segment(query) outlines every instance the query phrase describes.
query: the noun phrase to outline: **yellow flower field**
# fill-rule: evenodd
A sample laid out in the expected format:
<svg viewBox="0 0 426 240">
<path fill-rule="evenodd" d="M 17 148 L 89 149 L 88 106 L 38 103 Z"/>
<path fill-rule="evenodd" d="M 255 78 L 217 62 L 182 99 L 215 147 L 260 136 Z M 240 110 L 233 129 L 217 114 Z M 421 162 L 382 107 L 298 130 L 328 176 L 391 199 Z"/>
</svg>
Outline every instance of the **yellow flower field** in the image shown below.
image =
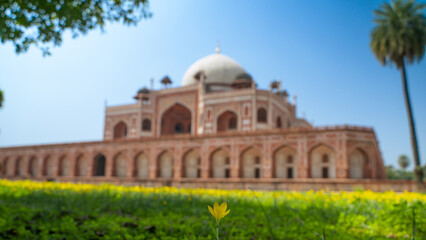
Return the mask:
<svg viewBox="0 0 426 240">
<path fill-rule="evenodd" d="M 405 192 L 401 193 L 390 192 L 380 193 L 369 191 L 343 192 L 310 191 L 306 192 L 268 192 L 244 190 L 180 189 L 170 187 L 147 188 L 138 186 L 118 186 L 106 184 L 99 185 L 64 183 L 0 180 L 0 238 L 23 239 L 90 239 L 215 239 L 214 231 L 215 225 L 207 208 L 215 202 L 227 202 L 228 208 L 233 211 L 221 221 L 221 233 L 225 239 L 320 239 L 324 229 L 327 239 L 385 239 L 391 238 L 411 239 L 415 228 L 416 239 L 424 239 L 426 231 L 426 194 Z"/>
</svg>

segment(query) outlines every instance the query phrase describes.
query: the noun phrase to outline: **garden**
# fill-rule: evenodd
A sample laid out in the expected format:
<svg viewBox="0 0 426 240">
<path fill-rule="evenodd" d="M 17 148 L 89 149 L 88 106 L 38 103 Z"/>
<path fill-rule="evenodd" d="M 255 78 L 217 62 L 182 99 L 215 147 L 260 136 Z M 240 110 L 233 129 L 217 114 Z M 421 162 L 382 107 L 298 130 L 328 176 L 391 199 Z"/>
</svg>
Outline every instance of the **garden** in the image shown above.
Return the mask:
<svg viewBox="0 0 426 240">
<path fill-rule="evenodd" d="M 426 194 L 405 192 L 401 193 L 388 192 L 380 193 L 363 190 L 348 192 L 310 191 L 306 192 L 269 192 L 246 190 L 178 189 L 170 187 L 148 188 L 136 186 L 124 186 L 22 181 L 0 180 L 0 239 L 181 239 L 216 239 L 216 222 L 208 208 L 216 202 L 220 203 L 226 202 L 229 213 L 220 220 L 220 239 L 387 239 L 426 239 Z"/>
</svg>

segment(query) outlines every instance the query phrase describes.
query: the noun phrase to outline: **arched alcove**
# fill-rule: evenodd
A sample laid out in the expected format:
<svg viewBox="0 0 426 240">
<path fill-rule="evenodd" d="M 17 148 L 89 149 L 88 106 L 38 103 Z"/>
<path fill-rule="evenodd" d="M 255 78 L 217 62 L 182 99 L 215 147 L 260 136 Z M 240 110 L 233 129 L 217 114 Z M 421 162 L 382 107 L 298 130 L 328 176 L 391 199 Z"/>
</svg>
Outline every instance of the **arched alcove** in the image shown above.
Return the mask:
<svg viewBox="0 0 426 240">
<path fill-rule="evenodd" d="M 237 130 L 238 126 L 238 115 L 231 111 L 225 111 L 218 117 L 217 122 L 217 132 L 229 131 L 232 130 Z"/>
<path fill-rule="evenodd" d="M 29 175 L 34 177 L 37 176 L 38 176 L 38 162 L 36 157 L 35 156 L 31 156 L 28 165 L 28 171 Z"/>
<path fill-rule="evenodd" d="M 240 168 L 240 177 L 245 178 L 261 178 L 262 173 L 261 172 L 261 155 L 260 151 L 252 147 L 243 152 L 241 155 Z"/>
<path fill-rule="evenodd" d="M 45 158 L 43 162 L 42 175 L 45 176 L 52 177 L 53 175 L 53 161 L 52 157 L 49 156 Z"/>
<path fill-rule="evenodd" d="M 1 172 L 2 172 L 2 176 L 7 176 L 8 174 L 9 165 L 10 165 L 9 161 L 10 161 L 8 157 L 7 157 L 3 159 Z"/>
<path fill-rule="evenodd" d="M 113 176 L 120 177 L 124 177 L 126 176 L 127 164 L 127 160 L 124 153 L 120 153 L 114 157 L 114 161 L 113 162 L 114 166 L 113 171 Z"/>
<path fill-rule="evenodd" d="M 261 107 L 259 109 L 258 107 L 257 114 L 257 122 L 260 123 L 267 123 L 267 112 L 265 108 Z"/>
<path fill-rule="evenodd" d="M 142 131 L 151 131 L 151 120 L 149 119 L 144 119 L 142 123 Z"/>
<path fill-rule="evenodd" d="M 62 156 L 59 160 L 58 172 L 58 176 L 68 176 L 70 175 L 70 171 L 71 165 L 69 159 L 68 160 L 67 156 Z"/>
<path fill-rule="evenodd" d="M 22 157 L 18 157 L 15 161 L 15 169 L 14 167 L 15 172 L 14 175 L 17 176 L 24 176 L 25 174 L 25 170 Z"/>
<path fill-rule="evenodd" d="M 185 154 L 182 162 L 183 164 L 183 177 L 190 178 L 199 178 L 201 174 L 201 158 L 199 152 L 195 150 L 191 150 Z"/>
<path fill-rule="evenodd" d="M 161 153 L 158 158 L 158 174 L 157 174 L 159 178 L 172 178 L 173 176 L 173 156 L 170 152 L 166 151 L 162 153 Z"/>
<path fill-rule="evenodd" d="M 103 154 L 100 153 L 96 155 L 93 161 L 93 176 L 105 176 L 106 158 Z"/>
<path fill-rule="evenodd" d="M 216 150 L 212 153 L 210 158 L 211 162 L 210 166 L 211 172 L 210 176 L 213 178 L 229 178 L 230 176 L 230 157 L 229 152 L 221 148 Z"/>
<path fill-rule="evenodd" d="M 126 124 L 122 121 L 118 123 L 114 126 L 113 133 L 113 139 L 121 139 L 126 138 L 128 129 Z"/>
<path fill-rule="evenodd" d="M 350 153 L 349 156 L 349 165 L 348 163 L 349 169 L 349 178 L 356 179 L 362 179 L 367 177 L 366 174 L 368 167 L 366 154 L 361 150 L 360 149 L 356 149 Z"/>
<path fill-rule="evenodd" d="M 171 135 L 176 134 L 191 133 L 191 113 L 189 109 L 184 106 L 180 104 L 176 103 L 163 113 L 161 120 L 161 135 Z"/>
<path fill-rule="evenodd" d="M 309 160 L 310 166 L 310 174 L 311 178 L 335 178 L 336 174 L 335 167 L 335 155 L 333 150 L 329 147 L 325 145 L 319 145 L 310 151 L 310 162 Z"/>
<path fill-rule="evenodd" d="M 296 152 L 294 149 L 287 146 L 284 146 L 280 148 L 274 153 L 273 159 L 274 163 L 274 177 L 279 178 L 296 178 L 297 176 L 297 157 Z"/>
<path fill-rule="evenodd" d="M 75 165 L 75 176 L 86 176 L 86 167 L 87 163 L 86 159 L 84 155 L 80 155 L 76 158 Z"/>
<path fill-rule="evenodd" d="M 141 152 L 136 156 L 134 166 L 134 176 L 141 178 L 148 178 L 149 176 L 149 159 L 148 155 L 144 152 Z"/>
</svg>

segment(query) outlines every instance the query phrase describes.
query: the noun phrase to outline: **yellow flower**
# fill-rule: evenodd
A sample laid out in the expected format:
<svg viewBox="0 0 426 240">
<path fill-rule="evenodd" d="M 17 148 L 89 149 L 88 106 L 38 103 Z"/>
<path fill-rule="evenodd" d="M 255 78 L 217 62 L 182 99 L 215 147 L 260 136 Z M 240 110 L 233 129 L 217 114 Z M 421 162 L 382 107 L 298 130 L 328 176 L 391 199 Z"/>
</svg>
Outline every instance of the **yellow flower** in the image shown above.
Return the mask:
<svg viewBox="0 0 426 240">
<path fill-rule="evenodd" d="M 225 202 L 224 202 L 219 206 L 217 202 L 214 203 L 214 208 L 211 208 L 209 205 L 208 208 L 211 214 L 215 217 L 217 222 L 228 214 L 229 214 L 230 210 L 226 211 L 227 207 L 227 203 Z"/>
</svg>

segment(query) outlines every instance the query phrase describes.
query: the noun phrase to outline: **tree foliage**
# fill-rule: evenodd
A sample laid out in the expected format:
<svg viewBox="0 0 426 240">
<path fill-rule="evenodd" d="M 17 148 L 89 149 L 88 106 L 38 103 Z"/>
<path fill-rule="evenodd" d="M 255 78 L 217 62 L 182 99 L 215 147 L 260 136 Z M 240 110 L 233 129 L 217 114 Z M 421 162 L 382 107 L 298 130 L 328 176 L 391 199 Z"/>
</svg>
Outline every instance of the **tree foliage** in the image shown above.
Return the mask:
<svg viewBox="0 0 426 240">
<path fill-rule="evenodd" d="M 22 53 L 27 51 L 29 47 L 34 45 L 40 48 L 44 54 L 50 54 L 49 47 L 54 46 L 59 46 L 62 41 L 62 36 L 65 30 L 70 30 L 73 37 L 86 34 L 90 30 L 98 28 L 102 30 L 106 22 L 122 22 L 123 24 L 130 25 L 138 23 L 143 18 L 147 18 L 151 16 L 148 4 L 148 0 L 2 0 L 0 3 L 0 39 L 1 43 L 11 42 L 15 47 L 16 53 Z"/>
<path fill-rule="evenodd" d="M 386 166 L 386 173 L 387 179 L 394 180 L 413 180 L 414 176 L 413 172 L 404 170 L 405 169 L 395 169 L 393 166 L 389 165 L 390 166 Z"/>
<path fill-rule="evenodd" d="M 402 170 L 403 169 L 406 170 L 406 169 L 410 164 L 410 158 L 409 160 L 408 156 L 404 155 L 401 155 L 398 159 L 398 164 Z"/>
<path fill-rule="evenodd" d="M 426 37 L 426 18 L 424 14 L 425 4 L 419 4 L 414 1 L 396 0 L 389 3 L 385 2 L 379 9 L 374 11 L 375 17 L 374 22 L 376 25 L 371 34 L 371 48 L 377 59 L 384 65 L 391 63 L 394 63 L 400 69 L 402 68 L 403 60 L 406 59 L 410 63 L 421 60 L 425 53 Z"/>
<path fill-rule="evenodd" d="M 413 180 L 414 178 L 414 173 L 413 171 L 409 171 L 402 169 L 397 169 L 392 166 L 393 165 L 389 165 L 385 167 L 386 169 L 386 173 L 387 179 L 394 180 Z M 426 180 L 426 165 L 423 165 L 420 169 L 423 173 L 424 180 Z"/>
<path fill-rule="evenodd" d="M 3 92 L 0 88 L 0 109 L 3 105 L 4 97 L 3 95 Z"/>
</svg>

